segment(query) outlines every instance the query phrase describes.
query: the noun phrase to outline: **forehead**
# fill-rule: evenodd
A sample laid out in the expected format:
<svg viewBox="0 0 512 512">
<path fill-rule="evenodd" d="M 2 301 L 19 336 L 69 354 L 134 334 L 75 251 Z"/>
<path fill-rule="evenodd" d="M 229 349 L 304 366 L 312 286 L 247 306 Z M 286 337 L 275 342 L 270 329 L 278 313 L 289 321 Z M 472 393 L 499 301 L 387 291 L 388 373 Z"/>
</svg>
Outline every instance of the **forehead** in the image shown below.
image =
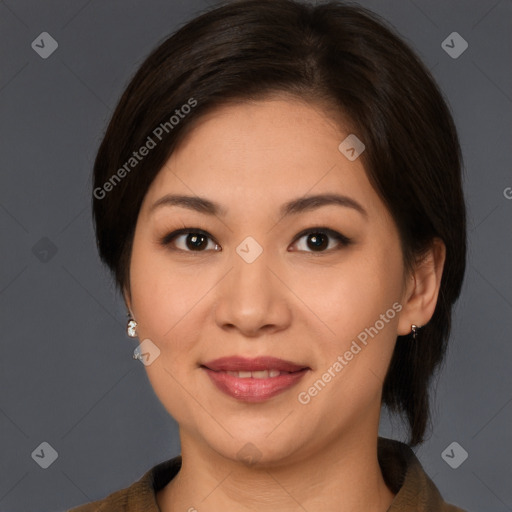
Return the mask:
<svg viewBox="0 0 512 512">
<path fill-rule="evenodd" d="M 287 201 L 304 195 L 336 192 L 351 196 L 359 202 L 370 205 L 379 200 L 368 180 L 361 159 L 350 161 L 337 147 L 350 134 L 349 129 L 331 117 L 319 106 L 292 99 L 267 99 L 228 105 L 212 110 L 197 121 L 193 128 L 173 153 L 153 182 L 145 198 L 145 203 L 152 203 L 165 193 L 181 193 L 206 197 L 224 205 L 243 205 L 245 211 L 255 208 L 270 208 L 274 203 L 278 206 Z"/>
</svg>

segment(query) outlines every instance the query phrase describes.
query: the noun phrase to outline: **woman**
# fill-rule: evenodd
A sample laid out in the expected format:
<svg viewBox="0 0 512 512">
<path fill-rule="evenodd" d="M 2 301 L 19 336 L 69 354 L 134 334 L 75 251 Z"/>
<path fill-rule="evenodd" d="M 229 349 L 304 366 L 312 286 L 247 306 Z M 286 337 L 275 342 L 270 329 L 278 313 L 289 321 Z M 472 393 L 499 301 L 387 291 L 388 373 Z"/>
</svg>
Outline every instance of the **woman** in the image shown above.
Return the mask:
<svg viewBox="0 0 512 512">
<path fill-rule="evenodd" d="M 179 511 L 257 510 L 388 511 L 461 511 L 444 501 L 410 449 L 423 441 L 429 417 L 428 383 L 444 355 L 450 330 L 452 306 L 459 295 L 465 268 L 466 230 L 459 143 L 450 113 L 433 79 L 411 50 L 374 15 L 363 9 L 331 3 L 314 6 L 287 0 L 246 0 L 223 5 L 194 19 L 161 44 L 140 67 L 119 102 L 98 153 L 94 170 L 94 216 L 100 256 L 112 271 L 129 310 L 128 334 L 141 340 L 135 356 L 144 363 L 156 395 L 180 426 L 181 456 L 155 466 L 130 487 L 74 511 L 112 510 Z M 378 437 L 381 405 L 405 416 L 410 430 L 409 444 Z"/>
</svg>

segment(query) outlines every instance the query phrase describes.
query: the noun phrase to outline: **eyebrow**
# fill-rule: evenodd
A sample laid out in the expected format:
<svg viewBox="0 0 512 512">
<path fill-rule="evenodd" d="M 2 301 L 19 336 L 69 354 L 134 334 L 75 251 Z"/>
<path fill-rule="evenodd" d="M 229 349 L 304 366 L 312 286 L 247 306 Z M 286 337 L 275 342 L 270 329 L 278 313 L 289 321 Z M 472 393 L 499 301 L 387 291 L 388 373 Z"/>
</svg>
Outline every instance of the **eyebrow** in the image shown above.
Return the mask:
<svg viewBox="0 0 512 512">
<path fill-rule="evenodd" d="M 324 206 L 331 205 L 336 205 L 353 209 L 357 211 L 367 219 L 368 213 L 361 204 L 348 196 L 336 194 L 320 194 L 318 195 L 305 196 L 288 202 L 281 206 L 280 211 L 280 216 L 283 217 L 317 209 Z M 226 216 L 227 210 L 219 204 L 208 199 L 197 196 L 191 196 L 167 194 L 156 201 L 150 208 L 150 213 L 156 209 L 163 206 L 178 206 L 209 215 L 216 216 Z"/>
</svg>

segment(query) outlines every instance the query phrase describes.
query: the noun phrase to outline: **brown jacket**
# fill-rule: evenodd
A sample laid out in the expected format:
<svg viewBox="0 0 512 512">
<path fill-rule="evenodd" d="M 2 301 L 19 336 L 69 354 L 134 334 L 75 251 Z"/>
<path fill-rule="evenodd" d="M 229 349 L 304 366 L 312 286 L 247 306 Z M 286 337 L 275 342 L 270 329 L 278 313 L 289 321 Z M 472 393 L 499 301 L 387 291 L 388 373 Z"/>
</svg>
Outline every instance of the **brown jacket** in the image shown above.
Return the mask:
<svg viewBox="0 0 512 512">
<path fill-rule="evenodd" d="M 379 437 L 378 444 L 378 458 L 386 483 L 396 495 L 390 507 L 387 512 L 466 512 L 459 508 L 444 502 L 436 487 L 423 470 L 413 451 L 405 443 Z M 181 457 L 179 456 L 156 465 L 144 474 L 142 478 L 128 487 L 118 491 L 101 500 L 74 508 L 67 512 L 160 512 L 155 497 L 156 492 L 165 486 L 178 472 L 181 466 Z"/>
</svg>

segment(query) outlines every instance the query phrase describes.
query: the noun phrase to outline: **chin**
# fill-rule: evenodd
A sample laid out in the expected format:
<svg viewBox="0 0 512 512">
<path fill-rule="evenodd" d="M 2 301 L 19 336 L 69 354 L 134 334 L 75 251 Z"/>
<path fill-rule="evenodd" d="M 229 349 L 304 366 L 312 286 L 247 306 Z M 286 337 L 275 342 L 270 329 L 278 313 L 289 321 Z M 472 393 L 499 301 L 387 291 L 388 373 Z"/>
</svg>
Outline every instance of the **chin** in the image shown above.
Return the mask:
<svg viewBox="0 0 512 512">
<path fill-rule="evenodd" d="M 228 426 L 229 431 L 234 433 L 233 438 L 224 434 L 222 440 L 218 438 L 212 440 L 211 435 L 205 434 L 204 441 L 215 451 L 227 459 L 241 463 L 249 467 L 265 467 L 278 466 L 297 457 L 297 452 L 303 449 L 306 443 L 306 439 L 301 439 L 297 436 L 298 432 L 283 429 L 279 434 L 271 429 L 252 429 L 231 430 Z M 236 435 L 235 432 L 243 432 L 243 435 Z"/>
</svg>

